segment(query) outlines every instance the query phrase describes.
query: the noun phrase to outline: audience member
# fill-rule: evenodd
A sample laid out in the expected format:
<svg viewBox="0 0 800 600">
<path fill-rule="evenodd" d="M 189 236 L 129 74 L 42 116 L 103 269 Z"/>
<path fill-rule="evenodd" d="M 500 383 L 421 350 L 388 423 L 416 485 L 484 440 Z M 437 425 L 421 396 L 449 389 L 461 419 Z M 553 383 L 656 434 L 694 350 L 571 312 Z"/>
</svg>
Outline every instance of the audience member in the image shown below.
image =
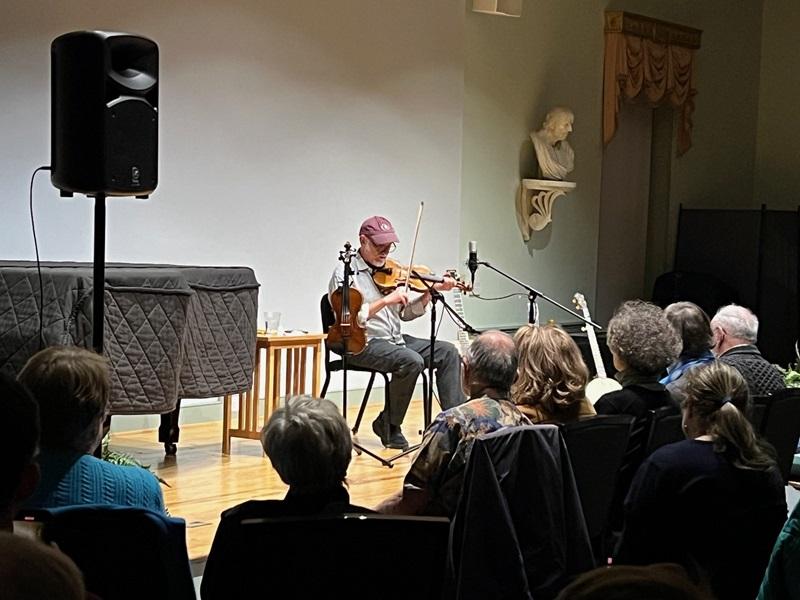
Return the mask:
<svg viewBox="0 0 800 600">
<path fill-rule="evenodd" d="M 691 581 L 686 572 L 679 564 L 661 563 L 645 566 L 618 566 L 597 568 L 580 576 L 571 584 L 562 590 L 556 600 L 707 600 L 711 597 L 706 591 Z"/>
<path fill-rule="evenodd" d="M 661 308 L 647 302 L 636 300 L 625 302 L 616 309 L 608 325 L 607 342 L 617 372 L 615 376 L 623 388 L 603 395 L 595 404 L 595 409 L 599 415 L 626 414 L 635 417 L 626 453 L 616 481 L 614 495 L 610 510 L 610 529 L 617 535 L 622 528 L 623 516 L 623 504 L 632 480 L 645 455 L 651 410 L 675 405 L 672 395 L 659 380 L 666 367 L 675 360 L 681 349 L 681 342 L 677 333 L 665 317 Z M 609 540 L 608 548 L 613 547 L 613 541 Z"/>
<path fill-rule="evenodd" d="M 41 453 L 39 457 L 41 480 L 34 494 L 24 505 L 29 508 L 42 508 L 95 503 L 140 507 L 164 512 L 162 491 L 154 475 L 142 468 L 116 465 L 96 458 L 90 454 L 98 445 L 107 408 L 110 391 L 110 379 L 108 363 L 104 357 L 91 351 L 76 347 L 49 347 L 32 356 L 19 374 L 19 381 L 28 388 L 38 403 L 41 427 Z"/>
<path fill-rule="evenodd" d="M 721 361 L 734 367 L 741 373 L 747 383 L 752 395 L 767 395 L 785 388 L 785 382 L 776 367 L 764 359 L 756 345 L 759 322 L 756 316 L 748 309 L 738 305 L 733 304 L 722 307 L 718 310 L 711 322 L 713 334 L 713 352 Z"/>
<path fill-rule="evenodd" d="M 782 480 L 769 447 L 757 438 L 745 416 L 749 401 L 748 385 L 735 369 L 717 361 L 691 370 L 687 375 L 686 397 L 682 405 L 684 429 L 688 439 L 659 448 L 642 465 L 635 477 L 625 504 L 625 526 L 617 552 L 617 563 L 646 564 L 660 562 L 675 562 L 707 578 L 719 600 L 755 597 L 773 545 L 786 517 L 786 505 Z"/>
<path fill-rule="evenodd" d="M 451 516 L 455 510 L 463 482 L 464 471 L 471 446 L 476 436 L 506 427 L 532 424 L 509 399 L 511 386 L 517 373 L 517 354 L 513 339 L 507 334 L 494 330 L 482 333 L 473 342 L 462 360 L 464 392 L 472 399 L 464 404 L 447 410 L 439 414 L 425 431 L 421 446 L 405 479 L 402 492 L 386 500 L 376 509 L 380 512 L 398 514 L 418 514 Z"/>
<path fill-rule="evenodd" d="M 757 600 L 800 600 L 800 503 L 798 503 L 780 533 L 771 555 L 765 576 L 760 588 Z"/>
<path fill-rule="evenodd" d="M 65 555 L 54 548 L 40 542 L 0 531 L 0 596 L 5 600 L 84 600 L 87 596 L 82 575 L 73 562 Z"/>
<path fill-rule="evenodd" d="M 35 459 L 38 447 L 39 435 L 39 421 L 37 405 L 26 389 L 20 383 L 0 374 L 0 422 L 3 428 L 3 433 L 0 437 L 0 454 L 4 458 L 0 464 L 0 530 L 13 531 L 13 519 L 17 509 L 34 491 L 39 480 L 39 469 Z"/>
<path fill-rule="evenodd" d="M 666 367 L 676 359 L 681 349 L 681 340 L 660 308 L 650 303 L 637 300 L 625 302 L 617 308 L 608 325 L 607 343 L 612 355 L 614 365 L 617 370 L 616 377 L 624 389 L 603 395 L 594 405 L 598 414 L 629 414 L 640 420 L 645 419 L 649 411 L 672 403 L 671 395 L 659 380 Z"/>
<path fill-rule="evenodd" d="M 702 308 L 691 302 L 676 302 L 664 308 L 664 315 L 682 339 L 682 350 L 677 360 L 667 367 L 667 375 L 659 381 L 666 386 L 676 400 L 681 401 L 684 395 L 681 389 L 686 382 L 682 377 L 688 370 L 700 365 L 707 364 L 715 359 L 714 355 L 711 350 L 713 346 L 713 339 L 709 317 Z"/>
<path fill-rule="evenodd" d="M 516 380 L 511 388 L 511 398 L 521 412 L 535 423 L 552 421 L 564 423 L 576 421 L 580 418 L 595 415 L 595 410 L 585 395 L 589 374 L 578 347 L 569 334 L 556 325 L 539 326 L 523 325 L 514 336 L 519 361 Z"/>
<path fill-rule="evenodd" d="M 346 487 L 346 476 L 352 453 L 352 439 L 347 423 L 335 405 L 329 400 L 305 396 L 289 398 L 284 406 L 275 411 L 262 431 L 261 438 L 262 445 L 274 469 L 289 489 L 283 500 L 250 500 L 223 512 L 207 561 L 201 586 L 201 597 L 206 598 L 223 598 L 227 596 L 223 573 L 230 572 L 228 566 L 234 560 L 239 547 L 239 526 L 244 519 L 292 517 L 352 513 L 372 513 L 369 509 L 351 505 Z"/>
</svg>

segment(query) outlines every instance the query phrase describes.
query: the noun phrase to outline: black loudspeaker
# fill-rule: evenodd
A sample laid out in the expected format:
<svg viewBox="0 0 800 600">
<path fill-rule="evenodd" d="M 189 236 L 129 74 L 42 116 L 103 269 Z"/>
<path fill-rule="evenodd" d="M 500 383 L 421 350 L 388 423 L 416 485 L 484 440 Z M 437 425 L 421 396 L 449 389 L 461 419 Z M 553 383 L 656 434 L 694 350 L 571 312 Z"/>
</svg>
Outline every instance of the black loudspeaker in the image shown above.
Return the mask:
<svg viewBox="0 0 800 600">
<path fill-rule="evenodd" d="M 108 196 L 146 196 L 157 187 L 158 89 L 158 46 L 150 39 L 130 34 L 99 31 L 79 31 L 58 36 L 51 45 L 51 181 L 63 194 L 80 193 L 88 195 L 104 194 Z"/>
</svg>

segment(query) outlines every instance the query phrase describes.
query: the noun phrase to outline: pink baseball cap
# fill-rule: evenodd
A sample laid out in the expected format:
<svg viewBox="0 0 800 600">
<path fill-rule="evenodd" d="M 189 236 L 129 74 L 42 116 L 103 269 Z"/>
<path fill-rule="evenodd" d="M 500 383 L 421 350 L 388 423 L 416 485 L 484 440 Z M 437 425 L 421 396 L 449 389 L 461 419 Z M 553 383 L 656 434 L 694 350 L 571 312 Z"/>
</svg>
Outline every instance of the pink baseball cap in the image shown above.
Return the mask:
<svg viewBox="0 0 800 600">
<path fill-rule="evenodd" d="M 372 216 L 365 220 L 361 225 L 359 235 L 366 235 L 374 244 L 381 245 L 400 241 L 390 221 L 384 217 L 380 216 Z"/>
</svg>

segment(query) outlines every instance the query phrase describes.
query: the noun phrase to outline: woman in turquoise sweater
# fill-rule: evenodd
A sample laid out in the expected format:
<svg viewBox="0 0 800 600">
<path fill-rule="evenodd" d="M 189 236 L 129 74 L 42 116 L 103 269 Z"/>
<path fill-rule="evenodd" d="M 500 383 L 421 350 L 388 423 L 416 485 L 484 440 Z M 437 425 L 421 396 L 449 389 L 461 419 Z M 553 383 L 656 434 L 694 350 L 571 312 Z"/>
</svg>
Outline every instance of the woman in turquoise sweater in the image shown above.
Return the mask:
<svg viewBox="0 0 800 600">
<path fill-rule="evenodd" d="M 48 347 L 30 358 L 17 378 L 33 395 L 39 406 L 41 429 L 39 464 L 41 471 L 41 480 L 34 494 L 25 504 L 25 508 L 47 508 L 85 504 L 108 504 L 145 508 L 164 513 L 164 503 L 159 483 L 150 472 L 139 467 L 118 466 L 96 458 L 90 454 L 99 444 L 110 392 L 110 379 L 108 361 L 102 355 L 77 347 Z"/>
</svg>

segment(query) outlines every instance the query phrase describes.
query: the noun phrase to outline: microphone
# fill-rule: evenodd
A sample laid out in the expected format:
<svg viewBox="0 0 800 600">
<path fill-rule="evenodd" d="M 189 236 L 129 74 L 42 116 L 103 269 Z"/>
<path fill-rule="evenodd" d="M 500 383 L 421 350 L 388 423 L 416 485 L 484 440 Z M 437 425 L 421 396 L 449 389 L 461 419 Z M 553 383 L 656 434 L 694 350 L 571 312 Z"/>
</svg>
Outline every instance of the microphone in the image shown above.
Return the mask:
<svg viewBox="0 0 800 600">
<path fill-rule="evenodd" d="M 468 267 L 471 274 L 471 284 L 474 289 L 475 282 L 475 273 L 477 269 L 478 265 L 477 250 L 477 241 L 469 241 L 469 252 Z"/>
</svg>

